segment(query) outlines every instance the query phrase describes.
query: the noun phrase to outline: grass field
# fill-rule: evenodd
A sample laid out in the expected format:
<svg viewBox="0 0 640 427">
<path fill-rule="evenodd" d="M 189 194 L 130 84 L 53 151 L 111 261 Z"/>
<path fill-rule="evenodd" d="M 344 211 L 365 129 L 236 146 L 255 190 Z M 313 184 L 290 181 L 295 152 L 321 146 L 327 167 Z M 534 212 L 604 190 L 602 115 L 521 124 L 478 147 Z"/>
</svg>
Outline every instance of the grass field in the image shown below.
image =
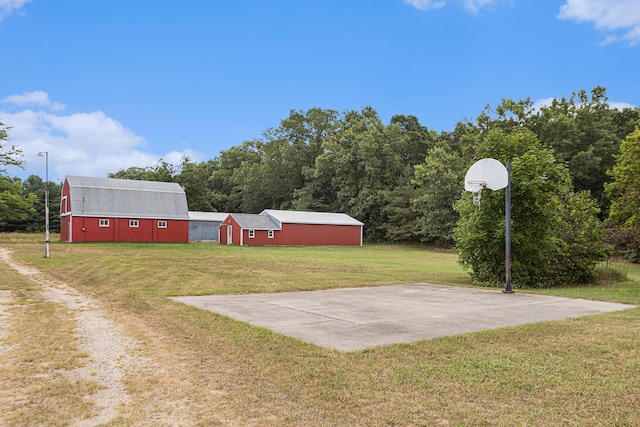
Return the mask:
<svg viewBox="0 0 640 427">
<path fill-rule="evenodd" d="M 325 349 L 169 300 L 166 296 L 285 291 L 408 283 L 435 283 L 460 286 L 472 286 L 453 252 L 402 246 L 371 245 L 360 248 L 295 248 L 231 247 L 207 243 L 173 244 L 51 244 L 51 259 L 45 259 L 42 236 L 0 235 L 0 248 L 10 249 L 14 261 L 40 270 L 48 279 L 65 284 L 96 301 L 100 307 L 137 344 L 135 351 L 145 362 L 128 370 L 124 380 L 130 400 L 120 405 L 120 414 L 109 425 L 402 426 L 437 425 L 547 425 L 632 426 L 640 423 L 640 308 L 588 317 L 514 327 L 348 353 Z M 40 300 L 38 285 L 0 262 L 0 292 L 12 294 L 11 319 L 0 338 L 0 425 L 65 425 L 91 414 L 91 398 L 99 386 L 97 381 L 70 381 L 60 373 L 86 363 L 74 340 L 73 318 L 66 308 Z M 624 265 L 628 281 L 536 291 L 549 294 L 640 304 L 640 266 Z"/>
</svg>

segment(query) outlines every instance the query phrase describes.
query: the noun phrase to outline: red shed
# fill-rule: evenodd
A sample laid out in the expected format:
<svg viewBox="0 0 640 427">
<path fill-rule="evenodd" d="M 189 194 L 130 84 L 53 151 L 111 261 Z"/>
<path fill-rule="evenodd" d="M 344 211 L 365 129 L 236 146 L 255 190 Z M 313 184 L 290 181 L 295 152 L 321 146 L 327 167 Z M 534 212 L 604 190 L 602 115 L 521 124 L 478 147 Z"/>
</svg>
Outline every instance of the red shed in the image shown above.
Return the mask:
<svg viewBox="0 0 640 427">
<path fill-rule="evenodd" d="M 265 210 L 260 214 L 229 214 L 220 227 L 220 244 L 232 244 L 244 246 L 255 245 L 293 246 L 362 246 L 362 239 L 363 223 L 343 213 L 332 213 L 274 210 Z"/>
<path fill-rule="evenodd" d="M 61 212 L 60 233 L 62 241 L 69 242 L 107 241 L 146 242 L 188 242 L 189 232 L 189 216 L 185 192 L 178 183 L 68 176 L 63 184 L 60 208 Z"/>
</svg>

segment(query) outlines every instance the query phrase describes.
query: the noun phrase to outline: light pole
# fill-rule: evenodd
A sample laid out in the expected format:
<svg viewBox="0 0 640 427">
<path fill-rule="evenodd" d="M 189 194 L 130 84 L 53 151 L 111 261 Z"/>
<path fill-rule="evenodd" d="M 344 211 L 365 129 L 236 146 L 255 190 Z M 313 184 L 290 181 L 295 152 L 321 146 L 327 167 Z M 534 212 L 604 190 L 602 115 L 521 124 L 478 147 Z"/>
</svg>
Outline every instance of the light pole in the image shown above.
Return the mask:
<svg viewBox="0 0 640 427">
<path fill-rule="evenodd" d="M 50 242 L 49 217 L 49 191 L 48 168 L 48 151 L 46 152 L 39 152 L 38 156 L 42 157 L 43 155 L 45 158 L 46 169 L 45 184 L 45 257 L 50 259 L 50 250 L 49 246 Z"/>
</svg>

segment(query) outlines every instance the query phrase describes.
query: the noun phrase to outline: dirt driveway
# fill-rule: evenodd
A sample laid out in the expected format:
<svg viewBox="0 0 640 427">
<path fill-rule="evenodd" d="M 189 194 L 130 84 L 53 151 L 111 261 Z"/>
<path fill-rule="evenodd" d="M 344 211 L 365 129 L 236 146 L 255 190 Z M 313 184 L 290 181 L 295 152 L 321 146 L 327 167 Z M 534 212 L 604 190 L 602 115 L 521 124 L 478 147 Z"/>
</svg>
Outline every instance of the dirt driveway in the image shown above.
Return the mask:
<svg viewBox="0 0 640 427">
<path fill-rule="evenodd" d="M 46 279 L 38 270 L 25 267 L 12 261 L 9 250 L 0 248 L 0 260 L 41 288 L 40 297 L 45 301 L 61 305 L 67 308 L 76 325 L 75 331 L 78 349 L 88 355 L 88 363 L 69 374 L 72 381 L 84 380 L 98 383 L 97 391 L 89 396 L 93 406 L 92 411 L 95 415 L 90 418 L 74 420 L 73 426 L 92 426 L 108 423 L 119 415 L 118 407 L 128 402 L 130 398 L 123 383 L 123 378 L 126 371 L 133 366 L 139 366 L 143 361 L 136 357 L 132 350 L 136 344 L 129 338 L 124 335 L 120 326 L 107 319 L 93 300 L 62 283 L 55 283 Z M 18 299 L 9 291 L 1 291 L 0 296 L 0 338 L 11 333 L 12 313 L 11 308 L 19 304 Z M 7 347 L 0 347 L 0 355 L 8 351 Z"/>
</svg>

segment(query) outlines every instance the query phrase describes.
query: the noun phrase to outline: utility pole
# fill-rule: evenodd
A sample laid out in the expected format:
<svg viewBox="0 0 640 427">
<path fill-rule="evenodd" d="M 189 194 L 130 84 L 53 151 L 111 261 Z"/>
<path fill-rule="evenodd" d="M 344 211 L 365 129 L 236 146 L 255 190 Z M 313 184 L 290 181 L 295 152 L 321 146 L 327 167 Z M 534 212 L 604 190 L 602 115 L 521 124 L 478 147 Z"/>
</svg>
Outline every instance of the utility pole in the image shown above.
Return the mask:
<svg viewBox="0 0 640 427">
<path fill-rule="evenodd" d="M 50 258 L 50 241 L 49 212 L 49 190 L 48 167 L 48 151 L 38 153 L 38 156 L 42 157 L 43 155 L 45 158 L 46 173 L 45 180 L 45 258 Z"/>
</svg>

